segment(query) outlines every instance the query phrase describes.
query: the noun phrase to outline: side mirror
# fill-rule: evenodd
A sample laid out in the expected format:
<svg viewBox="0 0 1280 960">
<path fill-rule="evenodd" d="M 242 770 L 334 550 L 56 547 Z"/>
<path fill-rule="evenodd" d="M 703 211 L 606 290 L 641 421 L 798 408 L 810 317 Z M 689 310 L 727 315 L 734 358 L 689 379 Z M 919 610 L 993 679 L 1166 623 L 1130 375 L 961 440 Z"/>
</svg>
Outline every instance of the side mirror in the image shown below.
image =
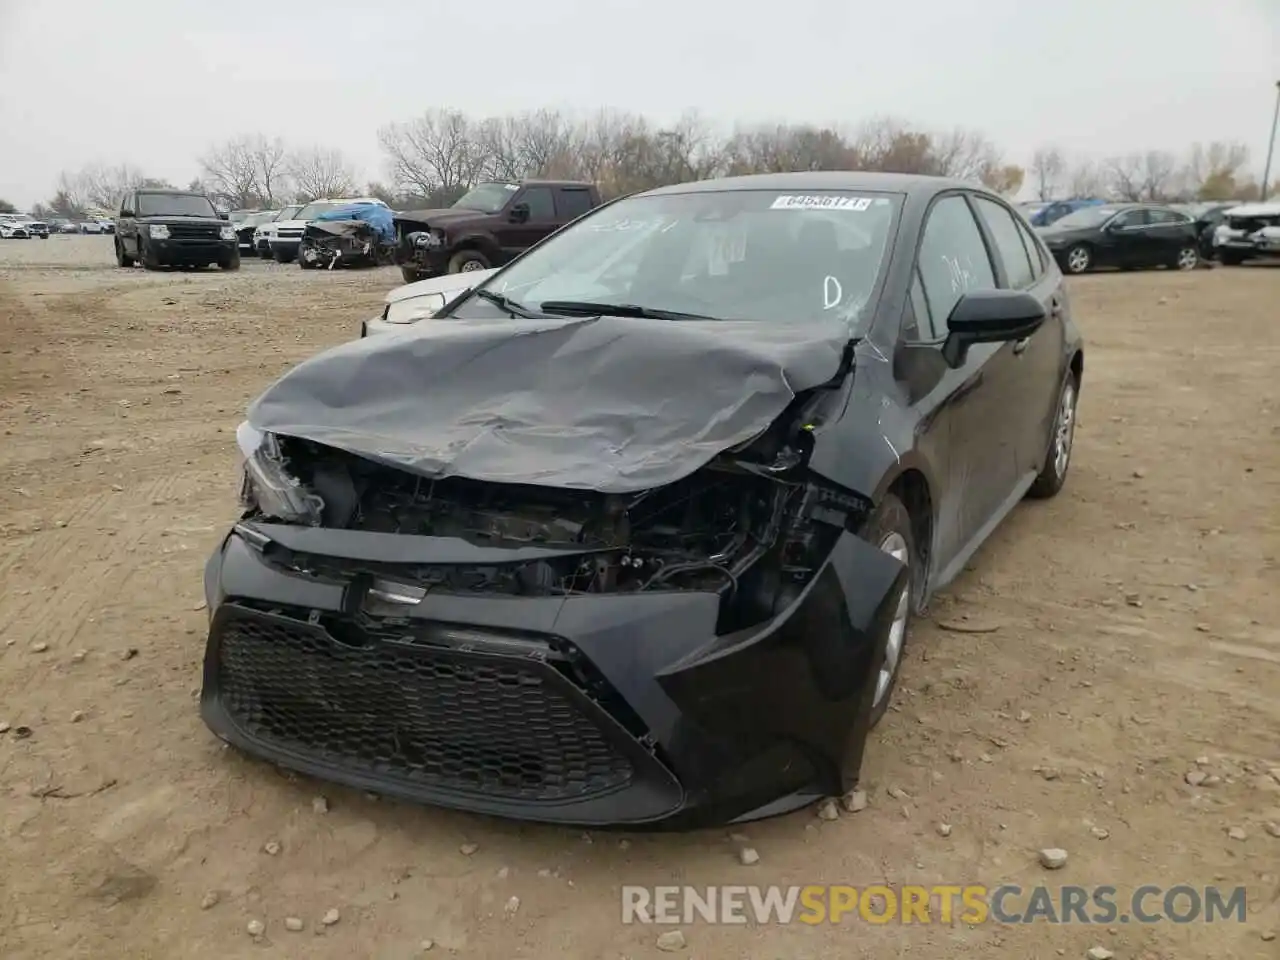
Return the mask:
<svg viewBox="0 0 1280 960">
<path fill-rule="evenodd" d="M 1035 297 L 1025 292 L 997 289 L 972 292 L 962 296 L 947 319 L 949 333 L 942 347 L 943 358 L 951 368 L 957 368 L 964 363 L 969 347 L 977 343 L 1000 342 L 1019 340 L 1031 335 L 1043 324 L 1047 315 L 1044 305 Z"/>
<path fill-rule="evenodd" d="M 517 202 L 512 207 L 510 211 L 510 221 L 516 223 L 523 223 L 529 220 L 530 214 L 530 208 L 527 202 Z"/>
<path fill-rule="evenodd" d="M 135 212 L 131 210 L 124 209 L 119 212 L 119 217 L 124 218 L 131 218 L 136 216 Z"/>
<path fill-rule="evenodd" d="M 229 213 L 220 213 L 219 218 L 224 221 L 229 221 Z"/>
</svg>

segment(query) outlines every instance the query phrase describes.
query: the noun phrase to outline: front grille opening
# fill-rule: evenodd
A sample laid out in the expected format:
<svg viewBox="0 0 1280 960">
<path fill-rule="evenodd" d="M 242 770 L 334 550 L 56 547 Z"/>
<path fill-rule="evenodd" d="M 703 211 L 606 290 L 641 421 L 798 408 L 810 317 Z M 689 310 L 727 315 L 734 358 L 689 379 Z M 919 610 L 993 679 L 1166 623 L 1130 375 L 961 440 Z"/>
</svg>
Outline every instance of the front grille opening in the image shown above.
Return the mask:
<svg viewBox="0 0 1280 960">
<path fill-rule="evenodd" d="M 293 753 L 359 772 L 441 790 L 534 802 L 562 802 L 601 794 L 626 786 L 633 777 L 632 764 L 587 712 L 597 708 L 570 696 L 549 665 L 453 653 L 431 647 L 371 642 L 361 647 L 338 641 L 305 624 L 245 614 L 228 619 L 218 629 L 217 695 L 228 713 L 248 735 Z"/>
</svg>

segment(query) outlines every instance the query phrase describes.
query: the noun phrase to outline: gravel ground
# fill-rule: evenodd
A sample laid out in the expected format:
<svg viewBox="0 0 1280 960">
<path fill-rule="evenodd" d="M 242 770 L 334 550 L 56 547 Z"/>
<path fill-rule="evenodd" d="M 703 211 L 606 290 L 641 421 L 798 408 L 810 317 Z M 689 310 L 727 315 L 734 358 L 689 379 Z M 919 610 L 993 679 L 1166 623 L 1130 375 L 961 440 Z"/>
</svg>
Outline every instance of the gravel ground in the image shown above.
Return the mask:
<svg viewBox="0 0 1280 960">
<path fill-rule="evenodd" d="M 914 632 L 896 704 L 867 750 L 867 808 L 826 822 L 806 811 L 749 827 L 746 841 L 719 829 L 681 836 L 582 835 L 388 803 L 283 774 L 223 748 L 199 722 L 195 701 L 203 643 L 201 566 L 235 512 L 234 430 L 246 404 L 275 374 L 321 348 L 351 337 L 399 278 L 395 269 L 316 273 L 249 260 L 238 274 L 124 271 L 114 268 L 109 237 L 0 243 L 0 855 L 0 954 L 8 958 L 416 957 L 425 956 L 618 958 L 660 957 L 658 927 L 621 925 L 618 887 L 624 884 L 1013 883 L 1246 885 L 1250 910 L 1245 924 L 1051 926 L 865 925 L 682 926 L 681 956 L 706 958 L 1079 958 L 1097 946 L 1119 958 L 1278 957 L 1280 841 L 1267 827 L 1280 819 L 1280 343 L 1280 268 L 1103 274 L 1070 280 L 1077 318 L 1088 341 L 1074 469 L 1062 497 L 1018 508 Z M 1043 848 L 1065 849 L 1069 862 L 1051 874 L 1040 863 Z M 743 843 L 760 857 L 744 865 Z"/>
</svg>

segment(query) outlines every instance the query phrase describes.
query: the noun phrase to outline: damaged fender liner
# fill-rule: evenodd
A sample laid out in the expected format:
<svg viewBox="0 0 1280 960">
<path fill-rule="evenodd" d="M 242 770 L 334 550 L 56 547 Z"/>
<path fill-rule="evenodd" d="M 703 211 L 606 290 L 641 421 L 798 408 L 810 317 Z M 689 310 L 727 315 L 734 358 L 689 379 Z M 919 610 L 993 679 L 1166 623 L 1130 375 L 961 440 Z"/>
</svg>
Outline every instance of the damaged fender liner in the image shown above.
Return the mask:
<svg viewBox="0 0 1280 960">
<path fill-rule="evenodd" d="M 634 492 L 672 483 L 766 430 L 801 391 L 829 382 L 841 369 L 849 339 L 848 326 L 836 320 L 791 325 L 748 322 L 672 322 L 620 317 L 473 320 L 445 318 L 407 336 L 366 338 L 333 348 L 288 371 L 248 408 L 249 423 L 258 430 L 320 443 L 428 478 L 462 477 L 498 483 L 529 484 L 612 493 Z"/>
</svg>

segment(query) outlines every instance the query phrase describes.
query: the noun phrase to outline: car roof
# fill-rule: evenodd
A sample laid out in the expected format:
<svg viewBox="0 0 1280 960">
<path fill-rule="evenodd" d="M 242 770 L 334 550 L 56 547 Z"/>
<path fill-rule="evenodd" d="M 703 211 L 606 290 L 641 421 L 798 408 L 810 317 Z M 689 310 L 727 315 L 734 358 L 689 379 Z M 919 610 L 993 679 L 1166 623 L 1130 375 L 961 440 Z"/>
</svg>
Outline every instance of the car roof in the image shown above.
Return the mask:
<svg viewBox="0 0 1280 960">
<path fill-rule="evenodd" d="M 991 194 L 981 183 L 943 177 L 909 174 L 849 171 L 821 171 L 814 172 L 772 173 L 727 177 L 668 186 L 646 191 L 641 195 L 653 195 L 732 191 L 737 190 L 863 190 L 925 196 L 952 189 L 964 189 Z"/>
<path fill-rule="evenodd" d="M 172 188 L 138 187 L 133 191 L 139 194 L 148 194 L 190 196 L 208 197 L 204 192 Z"/>
</svg>

